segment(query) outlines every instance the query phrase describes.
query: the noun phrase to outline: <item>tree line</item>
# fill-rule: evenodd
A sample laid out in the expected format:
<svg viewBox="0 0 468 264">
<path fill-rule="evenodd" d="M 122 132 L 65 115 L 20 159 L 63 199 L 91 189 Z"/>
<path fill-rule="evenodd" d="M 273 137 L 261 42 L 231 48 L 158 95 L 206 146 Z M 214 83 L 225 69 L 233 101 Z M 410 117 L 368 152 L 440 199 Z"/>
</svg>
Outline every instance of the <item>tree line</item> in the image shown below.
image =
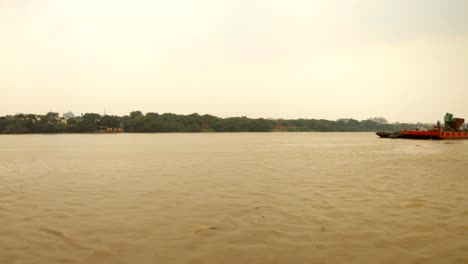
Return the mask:
<svg viewBox="0 0 468 264">
<path fill-rule="evenodd" d="M 196 113 L 188 115 L 181 115 L 169 113 L 160 114 L 151 112 L 144 114 L 140 111 L 134 111 L 125 116 L 101 115 L 94 113 L 87 113 L 80 116 L 67 119 L 60 117 L 58 113 L 50 112 L 44 115 L 26 114 L 9 115 L 0 117 L 0 134 L 54 133 L 92 133 L 104 131 L 108 128 L 121 128 L 126 132 L 141 132 L 145 133 L 156 132 L 269 132 L 273 131 L 304 132 L 308 131 L 321 132 L 362 132 L 382 130 L 393 131 L 424 126 L 423 124 L 406 124 L 396 123 L 392 124 L 377 122 L 372 119 L 365 120 L 343 119 L 335 121 L 320 119 L 273 119 L 238 117 L 221 118 L 211 115 L 200 115 Z"/>
</svg>

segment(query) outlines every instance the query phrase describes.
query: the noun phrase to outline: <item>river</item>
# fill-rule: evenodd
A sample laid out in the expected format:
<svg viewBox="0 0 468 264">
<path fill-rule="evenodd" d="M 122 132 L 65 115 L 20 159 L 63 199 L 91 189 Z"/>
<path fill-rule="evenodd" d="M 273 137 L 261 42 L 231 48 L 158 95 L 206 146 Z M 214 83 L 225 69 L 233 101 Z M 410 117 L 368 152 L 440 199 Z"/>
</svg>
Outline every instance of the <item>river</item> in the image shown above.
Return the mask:
<svg viewBox="0 0 468 264">
<path fill-rule="evenodd" d="M 230 263 L 468 263 L 468 141 L 418 141 L 399 139 L 380 139 L 371 133 L 203 133 L 199 134 L 116 134 L 8 135 L 0 136 L 0 263 Z"/>
</svg>

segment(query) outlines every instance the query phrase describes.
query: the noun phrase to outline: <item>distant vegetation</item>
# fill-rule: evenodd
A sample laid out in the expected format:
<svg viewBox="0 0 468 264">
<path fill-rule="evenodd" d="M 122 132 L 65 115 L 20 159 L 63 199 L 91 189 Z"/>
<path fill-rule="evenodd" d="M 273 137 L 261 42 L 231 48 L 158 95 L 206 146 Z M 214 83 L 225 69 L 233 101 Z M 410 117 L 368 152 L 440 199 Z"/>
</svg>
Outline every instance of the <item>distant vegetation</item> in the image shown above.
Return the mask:
<svg viewBox="0 0 468 264">
<path fill-rule="evenodd" d="M 255 119 L 243 117 L 220 118 L 215 116 L 194 114 L 187 115 L 148 113 L 144 114 L 138 110 L 124 116 L 102 115 L 94 113 L 88 113 L 75 117 L 68 112 L 63 118 L 57 113 L 50 112 L 44 115 L 22 114 L 4 116 L 0 117 L 0 134 L 52 133 L 91 133 L 105 131 L 111 128 L 120 128 L 127 132 L 251 132 L 294 131 L 301 132 L 305 131 L 324 132 L 359 132 L 383 130 L 391 131 L 426 126 L 422 124 L 402 124 L 398 123 L 388 124 L 385 119 L 377 118 L 359 121 L 352 119 L 342 119 L 334 121 L 320 119 Z"/>
</svg>

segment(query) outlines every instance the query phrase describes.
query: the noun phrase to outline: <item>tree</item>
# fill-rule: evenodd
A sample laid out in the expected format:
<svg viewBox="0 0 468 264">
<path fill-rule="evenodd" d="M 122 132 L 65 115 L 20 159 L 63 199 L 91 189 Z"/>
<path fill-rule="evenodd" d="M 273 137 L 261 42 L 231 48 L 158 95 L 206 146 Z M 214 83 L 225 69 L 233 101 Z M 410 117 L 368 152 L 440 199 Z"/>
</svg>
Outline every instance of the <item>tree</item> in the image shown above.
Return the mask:
<svg viewBox="0 0 468 264">
<path fill-rule="evenodd" d="M 133 119 L 138 118 L 136 117 L 144 116 L 142 112 L 140 111 L 134 111 L 130 113 L 130 118 Z"/>
<path fill-rule="evenodd" d="M 39 132 L 44 133 L 53 133 L 62 132 L 62 128 L 60 120 L 59 114 L 55 112 L 48 112 L 47 114 L 41 117 L 39 123 L 40 123 L 39 128 Z"/>
<path fill-rule="evenodd" d="M 82 119 L 79 126 L 81 131 L 84 132 L 95 132 L 98 128 L 101 117 L 99 114 L 93 113 L 87 113 L 82 116 Z"/>
<path fill-rule="evenodd" d="M 111 127 L 116 128 L 121 127 L 121 124 L 122 122 L 120 117 L 116 116 L 114 116 L 106 115 L 102 117 L 100 121 L 100 125 L 103 126 Z"/>
</svg>

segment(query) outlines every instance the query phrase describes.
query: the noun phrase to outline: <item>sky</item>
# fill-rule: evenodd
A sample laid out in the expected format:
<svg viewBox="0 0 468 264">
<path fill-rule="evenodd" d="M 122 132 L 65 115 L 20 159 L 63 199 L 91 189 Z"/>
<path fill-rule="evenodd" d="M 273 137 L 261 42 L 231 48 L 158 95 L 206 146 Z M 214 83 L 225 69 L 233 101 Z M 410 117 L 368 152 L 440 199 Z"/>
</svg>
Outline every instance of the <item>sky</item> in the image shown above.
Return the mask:
<svg viewBox="0 0 468 264">
<path fill-rule="evenodd" d="M 347 118 L 364 119 L 381 116 L 392 122 L 434 122 L 441 119 L 447 111 L 468 119 L 468 1 L 460 0 L 199 0 L 0 0 L 0 114 L 63 112 L 70 110 L 76 114 L 91 112 L 123 115 L 133 111 L 186 114 L 197 112 L 225 117 L 238 116 L 273 118 L 315 118 L 332 119 Z"/>
</svg>

